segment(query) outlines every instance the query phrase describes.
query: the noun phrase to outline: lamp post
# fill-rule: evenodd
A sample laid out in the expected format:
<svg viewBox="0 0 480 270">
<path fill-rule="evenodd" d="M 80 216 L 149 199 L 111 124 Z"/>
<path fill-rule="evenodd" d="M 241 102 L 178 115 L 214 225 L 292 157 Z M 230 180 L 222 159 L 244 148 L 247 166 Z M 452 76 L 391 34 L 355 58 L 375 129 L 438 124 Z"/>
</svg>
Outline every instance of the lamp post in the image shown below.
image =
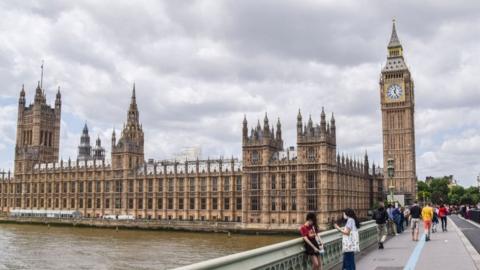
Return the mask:
<svg viewBox="0 0 480 270">
<path fill-rule="evenodd" d="M 389 184 L 390 196 L 390 200 L 393 205 L 394 202 L 394 190 L 395 186 L 393 184 L 393 178 L 395 174 L 394 161 L 394 159 L 393 158 L 389 158 L 387 161 L 387 174 L 389 179 L 390 185 Z"/>
</svg>

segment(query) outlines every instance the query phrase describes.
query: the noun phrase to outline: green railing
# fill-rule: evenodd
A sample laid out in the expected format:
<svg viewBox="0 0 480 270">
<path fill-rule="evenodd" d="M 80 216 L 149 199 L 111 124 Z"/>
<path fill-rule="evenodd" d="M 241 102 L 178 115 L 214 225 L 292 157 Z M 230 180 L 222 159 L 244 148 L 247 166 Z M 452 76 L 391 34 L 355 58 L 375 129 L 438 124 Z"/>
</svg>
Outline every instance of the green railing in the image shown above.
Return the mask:
<svg viewBox="0 0 480 270">
<path fill-rule="evenodd" d="M 178 268 L 175 270 L 205 270 L 220 269 L 224 270 L 231 269 L 246 269 L 269 270 L 290 270 L 310 269 L 310 263 L 304 253 L 304 246 L 302 237 L 295 239 L 247 251 L 218 258 Z M 341 234 L 336 230 L 330 230 L 320 233 L 321 237 L 325 244 L 325 253 L 322 258 L 323 265 L 323 269 L 330 269 L 342 262 L 342 247 Z M 376 225 L 374 221 L 368 221 L 363 223 L 359 231 L 360 239 L 360 249 L 362 250 L 376 243 Z"/>
</svg>

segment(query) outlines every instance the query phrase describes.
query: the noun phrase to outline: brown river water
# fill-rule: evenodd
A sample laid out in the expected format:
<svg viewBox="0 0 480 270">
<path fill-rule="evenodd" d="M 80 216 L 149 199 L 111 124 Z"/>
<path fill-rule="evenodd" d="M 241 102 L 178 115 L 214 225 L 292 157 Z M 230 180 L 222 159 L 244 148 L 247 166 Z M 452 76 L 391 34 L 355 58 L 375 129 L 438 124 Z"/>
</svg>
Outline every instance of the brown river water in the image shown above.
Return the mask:
<svg viewBox="0 0 480 270">
<path fill-rule="evenodd" d="M 295 238 L 295 236 L 287 236 L 247 235 L 233 234 L 229 237 L 224 233 L 204 233 L 160 231 L 122 230 L 117 231 L 110 229 L 62 227 L 49 227 L 42 225 L 28 225 L 0 224 L 0 269 L 161 269 L 168 269 L 259 247 Z"/>
</svg>

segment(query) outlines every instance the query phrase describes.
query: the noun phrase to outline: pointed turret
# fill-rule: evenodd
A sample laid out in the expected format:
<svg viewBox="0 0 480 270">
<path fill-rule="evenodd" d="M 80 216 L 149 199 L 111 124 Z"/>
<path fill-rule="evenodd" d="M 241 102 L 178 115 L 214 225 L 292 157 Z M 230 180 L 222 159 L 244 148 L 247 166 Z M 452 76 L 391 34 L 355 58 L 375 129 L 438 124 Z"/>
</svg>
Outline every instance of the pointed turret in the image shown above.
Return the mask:
<svg viewBox="0 0 480 270">
<path fill-rule="evenodd" d="M 77 160 L 90 160 L 91 158 L 91 149 L 89 132 L 88 127 L 86 122 L 85 124 L 82 133 L 80 141 L 80 145 L 78 147 L 78 153 Z"/>
<path fill-rule="evenodd" d="M 38 104 L 43 103 L 44 97 L 40 86 L 40 82 L 38 82 L 37 87 L 35 92 L 34 103 Z"/>
<path fill-rule="evenodd" d="M 326 118 L 325 114 L 324 107 L 322 107 L 321 118 L 320 124 L 321 128 L 321 132 L 326 132 Z"/>
<path fill-rule="evenodd" d="M 115 147 L 116 143 L 116 137 L 115 128 L 113 128 L 112 135 L 111 139 L 112 149 Z"/>
<path fill-rule="evenodd" d="M 297 119 L 297 136 L 299 136 L 303 133 L 302 126 L 302 117 L 300 109 L 298 110 Z"/>
<path fill-rule="evenodd" d="M 242 136 L 245 141 L 248 137 L 248 123 L 246 117 L 246 115 L 244 115 L 243 123 Z"/>
<path fill-rule="evenodd" d="M 268 118 L 267 113 L 265 113 L 264 122 L 264 132 L 266 136 L 270 131 L 269 125 L 269 121 Z"/>
<path fill-rule="evenodd" d="M 55 105 L 56 107 L 60 107 L 61 105 L 61 97 L 60 86 L 58 86 L 58 88 L 56 96 Z"/>
<path fill-rule="evenodd" d="M 281 132 L 281 127 L 280 118 L 278 118 L 277 121 L 277 127 L 276 138 L 277 140 L 281 140 L 282 135 Z"/>
<path fill-rule="evenodd" d="M 402 46 L 399 40 L 396 29 L 396 22 L 394 18 L 392 21 L 392 31 L 390 39 L 388 46 L 388 48 L 393 48 L 400 47 Z"/>
</svg>

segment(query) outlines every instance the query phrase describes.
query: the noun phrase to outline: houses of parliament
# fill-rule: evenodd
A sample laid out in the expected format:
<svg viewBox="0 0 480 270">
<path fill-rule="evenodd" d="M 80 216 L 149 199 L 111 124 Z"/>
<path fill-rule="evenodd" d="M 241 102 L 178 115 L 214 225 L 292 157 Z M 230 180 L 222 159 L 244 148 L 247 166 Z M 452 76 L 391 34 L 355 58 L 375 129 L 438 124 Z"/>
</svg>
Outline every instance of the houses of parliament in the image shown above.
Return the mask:
<svg viewBox="0 0 480 270">
<path fill-rule="evenodd" d="M 229 159 L 187 160 L 146 160 L 144 154 L 144 134 L 136 99 L 136 91 L 134 85 L 123 130 L 117 135 L 114 130 L 112 134 L 110 160 L 107 156 L 99 138 L 92 148 L 86 124 L 81 135 L 77 158 L 73 160 L 59 160 L 60 128 L 62 97 L 59 89 L 53 106 L 49 105 L 40 83 L 36 89 L 32 104 L 26 106 L 26 93 L 22 86 L 18 103 L 18 116 L 13 174 L 0 179 L 0 211 L 7 213 L 15 209 L 76 210 L 84 217 L 99 218 L 109 215 L 127 215 L 139 219 L 173 220 L 182 221 L 230 222 L 245 228 L 297 229 L 308 212 L 317 212 L 321 228 L 326 228 L 342 217 L 342 210 L 348 207 L 355 209 L 359 217 L 367 218 L 367 212 L 378 200 L 383 200 L 390 184 L 384 181 L 383 170 L 369 161 L 367 153 L 360 161 L 337 153 L 337 125 L 333 114 L 328 117 L 322 108 L 319 119 L 305 118 L 300 111 L 293 114 L 296 119 L 296 147 L 284 147 L 280 118 L 273 124 L 266 114 L 261 124 L 249 125 L 246 116 L 242 123 L 242 157 Z M 403 61 L 402 49 L 394 25 L 389 46 L 389 55 L 380 80 L 380 93 L 382 101 L 384 144 L 384 155 L 391 156 L 398 162 L 399 176 L 392 180 L 397 187 L 395 193 L 409 191 L 412 195 L 411 182 L 415 174 L 414 155 L 413 126 L 407 126 L 413 123 L 413 83 Z M 395 143 L 399 137 L 402 144 Z"/>
</svg>

